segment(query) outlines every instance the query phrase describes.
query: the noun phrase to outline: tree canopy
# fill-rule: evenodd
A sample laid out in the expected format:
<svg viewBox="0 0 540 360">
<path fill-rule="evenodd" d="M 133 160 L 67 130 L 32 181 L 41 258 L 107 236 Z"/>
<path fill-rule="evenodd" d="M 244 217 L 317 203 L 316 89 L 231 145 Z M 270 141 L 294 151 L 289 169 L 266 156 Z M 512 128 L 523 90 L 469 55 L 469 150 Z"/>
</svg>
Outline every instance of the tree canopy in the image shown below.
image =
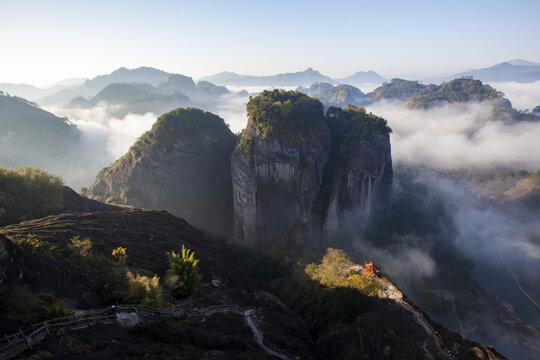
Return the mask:
<svg viewBox="0 0 540 360">
<path fill-rule="evenodd" d="M 27 166 L 20 167 L 15 170 L 0 167 L 0 225 L 15 223 L 29 219 L 42 217 L 59 212 L 62 208 L 63 204 L 62 189 L 62 182 L 60 178 L 45 171 L 32 167 Z"/>
<path fill-rule="evenodd" d="M 278 90 L 269 91 L 265 90 L 259 96 L 251 97 L 247 105 L 247 112 L 249 117 L 249 121 L 255 125 L 256 129 L 263 139 L 273 135 L 290 135 L 295 133 L 314 132 L 322 131 L 326 130 L 326 124 L 324 116 L 324 109 L 322 104 L 319 100 L 312 98 L 301 92 Z"/>
</svg>

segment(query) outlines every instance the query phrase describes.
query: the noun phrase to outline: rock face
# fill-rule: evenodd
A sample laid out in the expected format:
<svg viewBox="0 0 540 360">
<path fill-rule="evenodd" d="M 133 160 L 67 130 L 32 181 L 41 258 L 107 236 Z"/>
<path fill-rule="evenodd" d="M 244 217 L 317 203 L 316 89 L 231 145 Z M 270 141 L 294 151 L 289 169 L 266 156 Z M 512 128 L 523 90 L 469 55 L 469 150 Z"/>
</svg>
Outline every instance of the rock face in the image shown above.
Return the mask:
<svg viewBox="0 0 540 360">
<path fill-rule="evenodd" d="M 230 167 L 230 157 L 236 142 L 236 137 L 219 117 L 201 110 L 188 108 L 175 110 L 160 117 L 150 131 L 142 136 L 126 155 L 97 177 L 95 182 L 88 190 L 88 196 L 102 201 L 122 203 L 149 209 L 164 209 L 177 216 L 184 218 L 200 229 L 214 235 L 229 237 L 232 226 L 232 191 Z"/>
<path fill-rule="evenodd" d="M 353 216 L 361 215 L 358 220 L 364 220 L 372 214 L 374 209 L 385 208 L 390 199 L 392 172 L 388 128 L 384 120 L 368 114 L 361 108 L 350 107 L 345 110 L 330 108 L 325 116 L 320 102 L 300 93 L 274 90 L 251 99 L 248 108 L 249 122 L 233 154 L 231 164 L 232 168 L 234 203 L 234 237 L 236 241 L 251 246 L 265 246 L 289 248 L 294 245 L 304 250 L 321 247 L 323 238 L 323 228 L 332 229 L 339 226 L 347 211 Z"/>
<path fill-rule="evenodd" d="M 237 241 L 252 246 L 259 244 L 267 246 L 288 246 L 294 244 L 303 247 L 314 247 L 317 237 L 313 210 L 319 189 L 322 183 L 323 171 L 330 153 L 330 138 L 324 116 L 322 105 L 318 101 L 297 93 L 290 95 L 280 92 L 273 92 L 270 97 L 276 98 L 295 97 L 295 106 L 300 106 L 300 102 L 304 101 L 308 109 L 297 122 L 286 129 L 277 125 L 272 129 L 266 129 L 264 119 L 260 119 L 260 124 L 255 119 L 260 113 L 253 113 L 232 158 L 232 171 L 235 214 L 234 236 Z M 262 96 L 251 101 L 261 100 L 266 101 Z M 299 110 L 294 107 L 293 112 Z"/>
<path fill-rule="evenodd" d="M 371 214 L 383 210 L 390 204 L 393 174 L 390 144 L 388 134 L 389 130 L 380 119 L 358 108 L 349 108 L 344 111 L 333 109 L 327 114 L 337 143 L 338 148 L 332 175 L 331 190 L 324 220 L 324 228 L 326 232 L 336 230 L 344 226 L 364 223 Z M 357 124 L 364 125 L 370 124 L 372 125 L 356 127 Z"/>
<path fill-rule="evenodd" d="M 0 285 L 11 282 L 19 280 L 23 275 L 23 255 L 21 251 L 8 239 L 4 236 L 0 234 Z"/>
</svg>

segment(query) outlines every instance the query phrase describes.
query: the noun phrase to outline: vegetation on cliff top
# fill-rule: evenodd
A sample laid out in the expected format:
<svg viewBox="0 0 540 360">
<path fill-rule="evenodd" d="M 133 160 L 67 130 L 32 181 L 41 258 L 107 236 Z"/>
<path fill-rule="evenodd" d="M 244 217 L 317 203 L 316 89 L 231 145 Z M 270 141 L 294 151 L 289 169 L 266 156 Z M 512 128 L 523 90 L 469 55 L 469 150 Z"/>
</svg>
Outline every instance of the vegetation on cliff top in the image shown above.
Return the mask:
<svg viewBox="0 0 540 360">
<path fill-rule="evenodd" d="M 148 145 L 152 144 L 156 145 L 160 145 L 175 141 L 180 138 L 188 138 L 201 133 L 206 130 L 210 130 L 214 133 L 225 136 L 233 136 L 222 118 L 209 112 L 194 108 L 179 108 L 160 116 L 149 131 L 140 136 L 139 138 L 131 148 L 130 152 L 137 154 Z"/>
<path fill-rule="evenodd" d="M 12 223 L 17 223 L 25 220 L 47 216 L 59 212 L 62 208 L 62 182 L 60 178 L 47 172 L 34 167 L 24 166 L 26 167 L 20 167 L 15 170 L 0 167 L 0 226 Z"/>
<path fill-rule="evenodd" d="M 228 126 L 221 117 L 206 111 L 195 108 L 179 108 L 160 116 L 156 121 L 150 130 L 141 135 L 126 154 L 110 166 L 103 169 L 96 175 L 96 181 L 100 179 L 112 170 L 125 162 L 142 155 L 148 147 L 157 145 L 165 148 L 172 143 L 180 139 L 193 139 L 200 135 L 207 130 L 218 137 L 234 139 L 235 135 L 229 130 Z M 95 194 L 92 186 L 88 190 L 88 195 L 93 198 L 104 200 L 100 194 Z"/>
<path fill-rule="evenodd" d="M 255 126 L 257 131 L 263 139 L 272 136 L 290 135 L 309 132 L 316 133 L 326 130 L 326 123 L 324 117 L 324 111 L 322 103 L 318 100 L 310 97 L 303 93 L 292 91 L 277 90 L 269 91 L 264 90 L 258 97 L 251 97 L 247 105 L 247 112 L 249 117 L 249 121 Z"/>
</svg>

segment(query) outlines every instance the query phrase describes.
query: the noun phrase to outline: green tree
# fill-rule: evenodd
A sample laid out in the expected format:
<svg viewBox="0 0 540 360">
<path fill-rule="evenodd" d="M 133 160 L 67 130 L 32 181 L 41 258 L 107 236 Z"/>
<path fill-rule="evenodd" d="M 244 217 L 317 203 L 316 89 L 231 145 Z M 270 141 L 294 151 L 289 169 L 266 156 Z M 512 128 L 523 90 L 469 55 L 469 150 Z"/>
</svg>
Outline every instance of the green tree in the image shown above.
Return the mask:
<svg viewBox="0 0 540 360">
<path fill-rule="evenodd" d="M 15 170 L 0 167 L 0 210 L 0 226 L 12 223 L 15 223 L 29 219 L 42 217 L 60 212 L 63 206 L 62 187 L 62 181 L 57 177 L 44 171 L 34 167 L 24 166 L 26 167 L 20 167 Z"/>
<path fill-rule="evenodd" d="M 183 244 L 181 253 L 175 253 L 174 251 L 168 254 L 169 268 L 167 271 L 167 282 L 173 289 L 173 296 L 180 298 L 185 298 L 197 292 L 202 275 L 198 272 L 198 266 L 199 260 L 194 258 L 195 253 L 188 249 Z"/>
</svg>

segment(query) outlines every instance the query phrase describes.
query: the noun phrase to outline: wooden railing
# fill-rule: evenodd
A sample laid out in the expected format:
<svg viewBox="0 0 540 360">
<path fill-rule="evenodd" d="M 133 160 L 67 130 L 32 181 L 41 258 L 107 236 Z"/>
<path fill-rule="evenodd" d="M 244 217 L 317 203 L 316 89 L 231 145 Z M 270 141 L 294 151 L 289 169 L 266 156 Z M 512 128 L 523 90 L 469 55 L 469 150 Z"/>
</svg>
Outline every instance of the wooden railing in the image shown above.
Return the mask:
<svg viewBox="0 0 540 360">
<path fill-rule="evenodd" d="M 221 312 L 230 312 L 243 315 L 254 336 L 254 339 L 263 350 L 269 354 L 284 360 L 299 358 L 283 350 L 278 348 L 265 340 L 257 322 L 254 309 L 245 309 L 232 305 L 222 305 L 203 308 L 190 308 L 184 305 L 175 305 L 171 310 L 159 309 L 143 305 L 114 305 L 99 311 L 88 312 L 78 315 L 56 318 L 32 325 L 24 331 L 20 331 L 11 335 L 6 335 L 0 339 L 0 360 L 7 360 L 15 356 L 37 344 L 53 331 L 61 329 L 74 330 L 86 328 L 99 323 L 113 323 L 117 318 L 117 314 L 124 313 L 135 313 L 140 316 L 148 317 L 157 315 L 168 318 L 206 316 Z"/>
</svg>

